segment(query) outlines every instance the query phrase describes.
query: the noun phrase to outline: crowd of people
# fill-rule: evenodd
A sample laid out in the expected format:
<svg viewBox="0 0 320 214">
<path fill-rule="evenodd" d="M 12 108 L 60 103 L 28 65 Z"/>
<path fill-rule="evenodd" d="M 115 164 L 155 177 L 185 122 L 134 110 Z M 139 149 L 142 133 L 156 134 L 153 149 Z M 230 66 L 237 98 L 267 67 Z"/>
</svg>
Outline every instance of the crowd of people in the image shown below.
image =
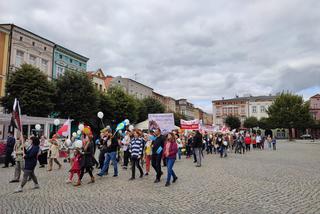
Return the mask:
<svg viewBox="0 0 320 214">
<path fill-rule="evenodd" d="M 242 132 L 216 133 L 210 133 L 197 131 L 179 133 L 179 130 L 168 133 L 162 134 L 160 129 L 152 130 L 144 132 L 138 129 L 127 130 L 123 132 L 114 132 L 110 129 L 102 129 L 99 137 L 94 142 L 92 134 L 84 133 L 81 134 L 81 146 L 75 145 L 77 140 L 73 137 L 68 145 L 67 141 L 62 142 L 55 134 L 49 141 L 43 135 L 40 139 L 36 136 L 32 136 L 27 140 L 22 136 L 15 139 L 10 132 L 7 141 L 7 150 L 4 169 L 10 165 L 15 166 L 14 178 L 9 183 L 20 182 L 20 175 L 23 170 L 23 175 L 21 183 L 15 192 L 22 192 L 24 186 L 28 180 L 34 181 L 34 188 L 39 188 L 38 181 L 34 171 L 38 161 L 41 169 L 47 165 L 47 172 L 53 171 L 53 162 L 61 169 L 62 165 L 58 160 L 61 148 L 67 148 L 68 157 L 64 160 L 70 162 L 70 166 L 69 175 L 66 183 L 71 183 L 75 186 L 82 186 L 82 180 L 85 173 L 89 174 L 91 183 L 95 183 L 94 167 L 99 169 L 97 176 L 102 177 L 108 175 L 110 165 L 113 166 L 113 177 L 119 177 L 118 163 L 122 163 L 122 170 L 127 170 L 130 162 L 131 172 L 131 176 L 128 180 L 132 181 L 136 179 L 136 167 L 139 172 L 139 179 L 149 175 L 151 165 L 156 173 L 154 183 L 159 183 L 163 175 L 162 166 L 167 168 L 167 173 L 165 186 L 168 186 L 176 182 L 178 178 L 174 170 L 174 165 L 177 158 L 181 159 L 182 155 L 186 155 L 187 159 L 193 157 L 196 167 L 201 167 L 204 153 L 211 154 L 219 154 L 221 158 L 227 157 L 229 152 L 244 154 L 252 150 L 261 150 L 265 149 L 276 150 L 276 139 L 272 137 L 272 133 L 262 136 L 260 132 L 256 133 Z M 78 177 L 74 184 L 73 180 L 75 173 Z M 98 149 L 99 153 L 97 160 L 95 154 Z"/>
</svg>

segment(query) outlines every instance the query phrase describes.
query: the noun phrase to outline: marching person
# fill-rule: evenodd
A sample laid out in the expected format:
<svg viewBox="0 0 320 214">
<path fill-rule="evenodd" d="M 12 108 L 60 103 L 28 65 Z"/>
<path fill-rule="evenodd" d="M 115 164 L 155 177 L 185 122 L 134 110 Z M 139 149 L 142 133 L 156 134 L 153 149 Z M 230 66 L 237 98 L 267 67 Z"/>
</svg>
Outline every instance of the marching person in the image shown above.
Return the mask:
<svg viewBox="0 0 320 214">
<path fill-rule="evenodd" d="M 21 138 L 20 140 L 19 137 L 16 142 L 14 147 L 14 151 L 16 155 L 16 157 L 15 162 L 16 160 L 15 168 L 14 179 L 9 182 L 12 183 L 19 182 L 20 180 L 21 171 L 24 169 L 24 159 L 23 155 L 24 151 L 24 145 Z"/>
<path fill-rule="evenodd" d="M 153 132 L 150 131 L 150 132 L 149 136 L 148 134 L 145 140 L 146 141 L 145 150 L 144 154 L 145 154 L 146 170 L 145 176 L 148 176 L 150 171 L 150 167 L 152 155 L 152 140 L 154 140 L 154 137 Z"/>
<path fill-rule="evenodd" d="M 140 172 L 140 178 L 144 177 L 143 176 L 143 171 L 140 165 L 140 160 L 142 156 L 143 144 L 143 139 L 141 138 L 141 134 L 142 134 L 140 130 L 134 130 L 133 135 L 133 137 L 130 143 L 131 162 L 132 164 L 132 175 L 130 179 L 128 180 L 134 180 L 135 178 L 135 171 L 136 165 Z"/>
<path fill-rule="evenodd" d="M 21 184 L 15 192 L 18 193 L 18 192 L 22 192 L 23 190 L 24 185 L 27 183 L 28 178 L 30 178 L 33 180 L 34 184 L 34 189 L 38 189 L 39 187 L 38 181 L 36 176 L 35 175 L 34 170 L 37 164 L 37 157 L 40 150 L 39 145 L 40 143 L 39 138 L 35 137 L 32 137 L 31 140 L 32 141 L 30 146 L 24 151 L 24 158 L 25 162 L 23 178 Z M 22 136 L 21 135 L 22 141 L 24 144 L 24 140 Z"/>
<path fill-rule="evenodd" d="M 175 138 L 173 134 L 171 133 L 169 133 L 167 137 L 166 145 L 164 150 L 164 154 L 167 160 L 167 180 L 165 186 L 169 186 L 170 184 L 171 177 L 173 177 L 173 183 L 175 183 L 178 178 L 173 170 L 174 162 L 175 164 L 176 157 L 178 150 L 178 146 L 175 140 Z"/>
<path fill-rule="evenodd" d="M 154 182 L 155 183 L 161 182 L 160 181 L 160 179 L 163 173 L 161 170 L 161 162 L 163 151 L 164 146 L 165 138 L 162 134 L 161 136 L 161 132 L 160 128 L 157 128 L 155 132 L 156 137 L 152 144 L 152 166 L 156 172 L 156 178 Z"/>
<path fill-rule="evenodd" d="M 129 145 L 131 140 L 131 133 L 128 129 L 125 133 L 125 136 L 122 141 L 122 149 L 124 153 L 124 158 L 123 169 L 127 169 L 130 157 Z"/>
<path fill-rule="evenodd" d="M 196 159 L 197 167 L 201 167 L 202 154 L 203 140 L 202 140 L 203 138 L 200 132 L 198 131 L 200 130 L 197 130 L 195 136 L 193 138 L 193 146 Z"/>
<path fill-rule="evenodd" d="M 39 165 L 41 166 L 38 168 L 44 168 L 46 164 L 47 165 L 48 149 L 49 145 L 48 147 L 48 142 L 45 136 L 41 136 L 40 143 L 40 153 L 38 157 Z"/>
<path fill-rule="evenodd" d="M 56 136 L 55 134 L 51 140 L 51 145 L 48 152 L 49 164 L 47 172 L 48 171 L 52 171 L 53 165 L 53 160 L 58 166 L 60 170 L 62 166 L 61 164 L 58 160 L 59 154 L 59 146 L 58 142 L 56 138 Z"/>
<path fill-rule="evenodd" d="M 9 167 L 9 163 L 11 163 L 11 166 L 13 166 L 15 165 L 15 161 L 13 157 L 12 158 L 12 154 L 14 150 L 14 148 L 16 141 L 13 135 L 13 132 L 9 131 L 11 132 L 8 132 L 8 135 L 6 143 L 6 147 L 5 151 L 6 149 L 5 158 L 5 165 L 1 168 L 7 168 Z"/>
</svg>

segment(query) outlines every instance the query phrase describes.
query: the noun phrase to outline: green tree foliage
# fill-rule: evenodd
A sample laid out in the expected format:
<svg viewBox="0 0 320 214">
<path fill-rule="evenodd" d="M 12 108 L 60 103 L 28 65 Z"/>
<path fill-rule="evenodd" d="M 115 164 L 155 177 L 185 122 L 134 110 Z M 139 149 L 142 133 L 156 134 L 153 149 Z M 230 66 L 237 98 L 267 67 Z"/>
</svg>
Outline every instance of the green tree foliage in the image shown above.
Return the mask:
<svg viewBox="0 0 320 214">
<path fill-rule="evenodd" d="M 268 112 L 269 118 L 272 124 L 273 124 L 278 128 L 289 128 L 289 139 L 292 139 L 292 128 L 308 128 L 313 125 L 313 120 L 309 112 L 309 102 L 304 102 L 302 97 L 300 96 L 289 93 L 283 93 L 277 97 L 273 104 L 268 108 Z"/>
<path fill-rule="evenodd" d="M 247 128 L 253 128 L 258 126 L 258 121 L 256 117 L 248 117 L 244 122 L 244 127 Z"/>
<path fill-rule="evenodd" d="M 126 94 L 120 87 L 110 87 L 108 90 L 108 96 L 110 96 L 111 100 L 114 102 L 115 108 L 112 115 L 114 124 L 120 123 L 122 121 L 126 119 L 129 119 L 131 123 L 137 122 L 138 118 L 138 102 L 135 98 L 131 96 Z"/>
<path fill-rule="evenodd" d="M 241 125 L 240 119 L 239 118 L 235 116 L 229 115 L 225 120 L 225 122 L 227 125 L 228 126 L 233 130 L 234 129 L 239 129 Z"/>
<path fill-rule="evenodd" d="M 141 122 L 147 119 L 148 119 L 148 114 L 155 113 L 164 113 L 165 111 L 165 107 L 161 102 L 154 98 L 150 97 L 137 101 L 139 104 L 138 110 L 139 112 L 139 117 L 138 122 Z"/>
<path fill-rule="evenodd" d="M 10 75 L 8 80 L 6 84 L 6 96 L 2 98 L 2 103 L 5 109 L 6 109 L 11 113 L 15 97 L 19 100 L 22 114 L 25 114 L 31 116 L 41 116 L 46 117 L 53 111 L 54 107 L 53 99 L 55 92 L 55 87 L 53 83 L 48 80 L 46 75 L 37 68 L 31 65 L 27 64 L 23 64 L 18 70 Z"/>
<path fill-rule="evenodd" d="M 59 78 L 56 83 L 57 87 L 56 106 L 56 111 L 59 112 L 59 117 L 66 118 L 71 118 L 78 122 L 86 122 L 92 125 L 92 122 L 95 118 L 98 111 L 99 100 L 99 96 L 93 85 L 91 81 L 88 77 L 86 73 L 73 71 L 66 71 L 64 75 Z"/>
<path fill-rule="evenodd" d="M 174 117 L 175 125 L 180 127 L 180 121 L 181 119 L 186 120 L 188 119 L 183 115 L 179 113 L 174 113 Z"/>
<path fill-rule="evenodd" d="M 276 128 L 271 122 L 269 118 L 262 117 L 258 122 L 258 126 L 261 128 L 265 130 L 267 129 L 271 129 Z"/>
</svg>

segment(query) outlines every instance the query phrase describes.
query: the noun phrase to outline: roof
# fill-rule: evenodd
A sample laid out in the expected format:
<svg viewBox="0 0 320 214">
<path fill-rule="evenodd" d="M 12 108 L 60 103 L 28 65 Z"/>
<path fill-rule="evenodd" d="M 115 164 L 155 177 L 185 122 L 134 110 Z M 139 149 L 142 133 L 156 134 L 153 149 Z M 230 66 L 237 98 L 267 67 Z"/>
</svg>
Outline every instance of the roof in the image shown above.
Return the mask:
<svg viewBox="0 0 320 214">
<path fill-rule="evenodd" d="M 114 79 L 118 78 L 123 79 L 125 79 L 133 82 L 148 88 L 152 90 L 153 92 L 154 89 L 148 86 L 134 80 L 129 78 L 124 78 L 120 76 L 116 76 L 118 77 L 114 77 Z"/>
<path fill-rule="evenodd" d="M 86 62 L 90 59 L 86 57 L 75 52 L 60 45 L 56 44 L 55 47 L 57 49 L 60 51 L 70 55 L 72 55 L 76 58 L 80 58 L 82 60 Z"/>
<path fill-rule="evenodd" d="M 273 100 L 277 97 L 276 96 L 272 96 L 268 95 L 270 96 L 255 96 L 239 97 L 228 99 L 214 100 L 211 102 L 215 103 L 213 102 L 229 101 L 259 101 L 257 100 L 264 101 Z"/>
<path fill-rule="evenodd" d="M 311 97 L 309 98 L 319 98 L 320 96 L 320 94 L 317 94 Z"/>
</svg>

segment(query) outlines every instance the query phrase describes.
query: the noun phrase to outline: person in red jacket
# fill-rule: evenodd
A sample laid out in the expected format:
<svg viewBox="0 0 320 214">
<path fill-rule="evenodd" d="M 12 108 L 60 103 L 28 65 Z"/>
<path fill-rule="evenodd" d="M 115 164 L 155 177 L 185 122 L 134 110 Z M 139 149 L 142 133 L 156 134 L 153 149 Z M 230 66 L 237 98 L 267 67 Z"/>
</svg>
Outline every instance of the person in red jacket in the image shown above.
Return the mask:
<svg viewBox="0 0 320 214">
<path fill-rule="evenodd" d="M 173 178 L 173 183 L 176 182 L 176 181 L 178 178 L 173 170 L 174 163 L 176 159 L 176 157 L 178 150 L 178 146 L 175 140 L 175 138 L 173 134 L 172 133 L 168 133 L 167 137 L 166 144 L 164 151 L 164 156 L 166 157 L 167 163 L 167 180 L 165 186 L 169 186 L 170 185 L 171 175 Z"/>
<path fill-rule="evenodd" d="M 245 139 L 246 151 L 250 151 L 251 138 L 249 133 L 247 133 L 245 137 Z"/>
</svg>

